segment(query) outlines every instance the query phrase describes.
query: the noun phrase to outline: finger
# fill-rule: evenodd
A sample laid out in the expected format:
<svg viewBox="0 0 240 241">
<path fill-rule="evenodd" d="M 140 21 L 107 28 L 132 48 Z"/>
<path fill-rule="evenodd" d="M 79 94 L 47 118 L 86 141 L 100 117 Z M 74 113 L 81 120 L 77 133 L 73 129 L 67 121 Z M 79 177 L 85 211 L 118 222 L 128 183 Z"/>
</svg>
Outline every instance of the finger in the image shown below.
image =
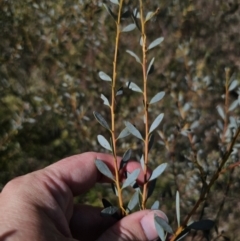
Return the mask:
<svg viewBox="0 0 240 241">
<path fill-rule="evenodd" d="M 109 182 L 110 180 L 108 179 L 98 171 L 95 165 L 95 160 L 99 159 L 105 162 L 114 175 L 114 160 L 112 156 L 107 154 L 91 152 L 87 152 L 82 154 L 69 157 L 50 166 L 45 169 L 48 173 L 48 175 L 52 176 L 56 180 L 58 180 L 68 186 L 72 192 L 74 196 L 78 195 L 85 192 L 91 188 L 97 182 Z M 125 167 L 126 171 L 131 172 L 137 168 L 141 168 L 139 163 L 134 162 L 130 162 Z M 143 183 L 144 175 L 142 170 L 138 178 L 139 182 Z M 118 158 L 118 167 L 120 162 L 120 158 Z"/>
<path fill-rule="evenodd" d="M 110 241 L 114 240 L 123 241 L 131 241 L 135 240 L 142 241 L 149 241 L 156 240 L 158 237 L 157 230 L 156 232 L 154 221 L 154 213 L 167 221 L 169 221 L 168 220 L 165 214 L 159 210 L 144 210 L 132 214 L 125 217 L 116 223 L 100 236 L 100 238 L 96 240 L 99 241 Z"/>
<path fill-rule="evenodd" d="M 88 206 L 90 205 L 76 205 L 74 208 L 73 215 L 70 222 L 70 226 L 71 232 L 74 238 L 81 241 L 86 241 L 84 240 L 91 241 L 96 240 L 99 236 L 114 224 L 118 221 L 117 220 L 111 217 L 102 217 L 100 216 L 100 212 L 103 208 Z"/>
</svg>

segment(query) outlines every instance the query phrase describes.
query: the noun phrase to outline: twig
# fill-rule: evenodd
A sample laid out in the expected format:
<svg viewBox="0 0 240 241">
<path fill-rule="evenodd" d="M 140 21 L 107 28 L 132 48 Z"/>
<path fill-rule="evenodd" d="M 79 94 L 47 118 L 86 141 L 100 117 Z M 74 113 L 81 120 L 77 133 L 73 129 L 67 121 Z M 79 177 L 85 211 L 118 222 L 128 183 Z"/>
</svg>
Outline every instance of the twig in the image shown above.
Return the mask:
<svg viewBox="0 0 240 241">
<path fill-rule="evenodd" d="M 208 194 L 211 188 L 215 182 L 218 178 L 221 172 L 223 167 L 226 163 L 228 159 L 232 152 L 233 147 L 240 133 L 240 127 L 239 127 L 236 132 L 231 143 L 230 144 L 226 152 L 222 158 L 222 160 L 216 172 L 215 173 L 212 177 L 209 183 L 206 187 L 202 192 L 198 200 L 192 209 L 188 214 L 183 223 L 177 230 L 174 235 L 171 239 L 170 241 L 175 241 L 177 236 L 184 230 L 187 225 L 187 224 L 191 217 L 195 212 L 203 201 L 205 200 L 206 194 Z"/>
<path fill-rule="evenodd" d="M 116 23 L 116 33 L 115 50 L 113 64 L 112 84 L 111 99 L 111 107 L 110 105 L 111 113 L 111 130 L 112 146 L 114 159 L 115 169 L 115 174 L 116 182 L 115 180 L 116 187 L 118 194 L 119 207 L 120 207 L 122 215 L 125 216 L 126 212 L 123 206 L 122 193 L 122 191 L 120 185 L 120 180 L 118 168 L 117 159 L 117 153 L 116 142 L 117 142 L 115 134 L 115 103 L 116 89 L 117 69 L 117 62 L 119 43 L 120 35 L 121 31 L 121 27 L 120 25 L 122 8 L 123 4 L 123 0 L 120 0 L 118 13 L 118 17 Z"/>
</svg>

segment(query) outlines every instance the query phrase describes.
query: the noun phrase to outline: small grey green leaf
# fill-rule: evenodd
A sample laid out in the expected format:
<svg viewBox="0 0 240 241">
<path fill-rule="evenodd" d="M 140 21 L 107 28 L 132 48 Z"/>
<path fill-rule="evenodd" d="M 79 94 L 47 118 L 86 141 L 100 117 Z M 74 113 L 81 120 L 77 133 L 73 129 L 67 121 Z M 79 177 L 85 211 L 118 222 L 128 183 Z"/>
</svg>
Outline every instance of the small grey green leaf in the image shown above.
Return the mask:
<svg viewBox="0 0 240 241">
<path fill-rule="evenodd" d="M 150 177 L 149 181 L 153 181 L 152 180 L 157 178 L 158 177 L 163 173 L 167 166 L 167 163 L 163 163 L 161 164 L 155 169 L 154 170 L 152 173 L 151 177 Z"/>
<path fill-rule="evenodd" d="M 121 32 L 129 32 L 135 29 L 136 27 L 135 23 L 131 23 L 133 24 L 130 24 L 123 28 Z"/>
<path fill-rule="evenodd" d="M 107 217 L 112 216 L 118 212 L 119 210 L 119 208 L 114 206 L 109 206 L 111 207 L 108 207 L 102 210 L 100 214 L 102 217 Z"/>
<path fill-rule="evenodd" d="M 165 241 L 165 236 L 163 227 L 157 222 L 156 217 L 155 215 L 154 220 L 154 222 L 156 230 L 160 239 L 162 240 L 160 241 Z"/>
<path fill-rule="evenodd" d="M 176 215 L 178 227 L 180 227 L 180 200 L 179 193 L 177 190 L 176 195 Z"/>
<path fill-rule="evenodd" d="M 102 80 L 106 81 L 110 81 L 111 82 L 112 81 L 111 77 L 102 71 L 99 72 L 99 76 Z"/>
<path fill-rule="evenodd" d="M 124 154 L 122 158 L 122 161 L 125 162 L 129 161 L 131 157 L 132 153 L 132 150 L 130 149 L 128 149 Z"/>
<path fill-rule="evenodd" d="M 100 135 L 98 135 L 97 138 L 100 145 L 106 149 L 110 151 L 112 151 L 112 147 L 111 146 L 104 136 Z"/>
<path fill-rule="evenodd" d="M 118 139 L 124 138 L 125 137 L 129 135 L 130 135 L 130 133 L 127 127 L 125 127 L 121 132 L 117 138 Z"/>
<path fill-rule="evenodd" d="M 110 2 L 115 3 L 113 4 L 119 5 L 119 4 L 118 0 L 110 0 Z"/>
<path fill-rule="evenodd" d="M 151 100 L 149 104 L 151 104 L 155 103 L 159 101 L 165 96 L 165 92 L 164 91 L 160 91 L 162 92 L 157 93 Z"/>
<path fill-rule="evenodd" d="M 126 50 L 126 52 L 136 59 L 137 62 L 141 64 L 141 61 L 139 57 L 133 52 L 129 50 Z"/>
<path fill-rule="evenodd" d="M 228 90 L 231 91 L 235 89 L 238 85 L 238 79 L 237 81 L 236 79 L 232 81 L 230 85 Z"/>
<path fill-rule="evenodd" d="M 143 171 L 145 167 L 144 160 L 144 155 L 142 155 L 140 161 L 140 163 L 141 165 Z"/>
<path fill-rule="evenodd" d="M 118 89 L 116 93 L 116 96 L 122 95 L 123 93 L 123 87 L 122 87 Z"/>
<path fill-rule="evenodd" d="M 173 231 L 170 225 L 162 218 L 156 215 L 155 216 L 154 218 L 157 223 L 168 233 L 173 234 Z"/>
<path fill-rule="evenodd" d="M 103 5 L 107 11 L 113 18 L 115 21 L 117 18 L 117 17 L 112 11 L 110 7 L 109 7 L 105 4 L 103 4 Z"/>
<path fill-rule="evenodd" d="M 124 154 L 120 163 L 120 171 L 122 169 L 124 165 L 126 165 L 129 160 L 130 160 L 132 152 L 131 149 L 128 149 Z"/>
<path fill-rule="evenodd" d="M 107 98 L 102 94 L 101 93 L 101 98 L 104 102 L 103 103 L 108 106 L 110 107 L 110 104 Z"/>
<path fill-rule="evenodd" d="M 152 133 L 149 138 L 148 147 L 148 153 L 150 151 L 154 143 L 154 134 Z"/>
<path fill-rule="evenodd" d="M 150 128 L 149 133 L 153 132 L 159 125 L 161 122 L 164 116 L 164 114 L 162 113 L 158 115 L 152 124 Z"/>
<path fill-rule="evenodd" d="M 129 174 L 127 178 L 124 182 L 122 188 L 123 189 L 127 187 L 128 186 L 129 186 L 134 182 L 135 182 L 140 172 L 140 169 L 136 169 L 131 173 Z"/>
<path fill-rule="evenodd" d="M 154 15 L 154 12 L 151 11 L 147 13 L 145 21 L 149 21 Z"/>
<path fill-rule="evenodd" d="M 101 114 L 95 111 L 93 113 L 94 116 L 101 125 L 107 129 L 110 130 L 110 128 L 108 124 Z"/>
<path fill-rule="evenodd" d="M 143 37 L 141 35 L 140 42 L 141 47 L 143 44 Z"/>
<path fill-rule="evenodd" d="M 137 92 L 143 93 L 140 87 L 136 84 L 132 82 L 126 82 L 126 84 L 128 87 L 130 89 Z"/>
<path fill-rule="evenodd" d="M 148 50 L 149 50 L 157 46 L 163 42 L 164 38 L 165 37 L 161 37 L 156 39 L 149 45 Z"/>
<path fill-rule="evenodd" d="M 127 121 L 124 122 L 124 123 L 130 133 L 136 137 L 142 140 L 143 140 L 143 138 L 141 134 L 137 128 L 129 122 Z"/>
<path fill-rule="evenodd" d="M 102 174 L 111 179 L 114 180 L 114 177 L 107 165 L 101 160 L 97 160 L 99 159 L 95 160 L 95 164 L 97 168 Z"/>
<path fill-rule="evenodd" d="M 219 104 L 216 108 L 217 108 L 218 113 L 223 120 L 225 120 L 225 113 L 223 109 Z"/>
<path fill-rule="evenodd" d="M 135 191 L 135 192 L 129 202 L 127 208 L 129 211 L 132 211 L 135 207 L 138 203 L 139 205 L 139 191 Z"/>
<path fill-rule="evenodd" d="M 151 207 L 151 210 L 158 210 L 160 205 L 159 201 L 157 200 L 156 200 Z"/>
<path fill-rule="evenodd" d="M 147 71 L 147 75 L 148 75 L 151 69 L 155 59 L 154 56 L 149 64 Z"/>
</svg>

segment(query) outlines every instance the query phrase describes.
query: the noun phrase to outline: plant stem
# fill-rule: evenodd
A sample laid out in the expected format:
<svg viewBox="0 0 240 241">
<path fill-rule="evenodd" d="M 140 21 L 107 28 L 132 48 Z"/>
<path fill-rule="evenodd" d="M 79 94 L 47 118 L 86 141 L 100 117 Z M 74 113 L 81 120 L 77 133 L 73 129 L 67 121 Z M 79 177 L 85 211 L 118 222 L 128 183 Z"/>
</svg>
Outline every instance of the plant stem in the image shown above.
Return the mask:
<svg viewBox="0 0 240 241">
<path fill-rule="evenodd" d="M 121 19 L 121 15 L 123 3 L 123 0 L 120 0 L 118 13 L 118 17 L 116 23 L 116 31 L 115 50 L 113 64 L 112 82 L 111 99 L 111 107 L 110 105 L 111 113 L 111 130 L 112 146 L 115 165 L 114 167 L 115 169 L 115 176 L 116 180 L 115 183 L 118 194 L 118 198 L 119 206 L 121 210 L 122 216 L 126 216 L 126 212 L 123 206 L 122 194 L 122 190 L 121 190 L 119 173 L 118 168 L 117 155 L 116 144 L 115 125 L 115 102 L 116 90 L 117 70 L 117 60 L 118 54 L 119 42 L 121 31 L 121 24 L 120 26 Z"/>
<path fill-rule="evenodd" d="M 147 177 L 148 157 L 148 151 L 149 153 L 148 146 L 149 135 L 148 114 L 148 106 L 147 85 L 147 57 L 146 53 L 147 51 L 147 47 L 145 29 L 145 22 L 143 10 L 143 5 L 142 0 L 139 0 L 140 8 L 141 29 L 142 37 L 142 62 L 143 82 L 143 87 L 144 85 L 143 92 L 144 112 L 145 132 L 144 153 L 144 181 L 142 199 L 141 209 L 146 209 L 147 193 L 147 184 L 148 186 Z"/>
<path fill-rule="evenodd" d="M 188 214 L 183 223 L 177 230 L 174 235 L 171 239 L 170 241 L 175 241 L 178 235 L 184 230 L 187 225 L 187 224 L 191 217 L 195 212 L 203 201 L 204 201 L 206 196 L 209 192 L 211 188 L 218 178 L 221 172 L 222 172 L 222 168 L 223 168 L 232 152 L 233 147 L 240 133 L 240 127 L 239 127 L 236 132 L 231 143 L 230 144 L 224 156 L 223 157 L 221 162 L 217 170 L 213 176 L 212 177 L 208 185 L 203 190 L 198 200 L 192 209 Z"/>
<path fill-rule="evenodd" d="M 225 79 L 226 77 L 225 86 L 225 112 L 224 129 L 222 139 L 223 143 L 224 142 L 225 134 L 227 130 L 228 124 L 228 116 L 229 100 L 229 90 L 228 90 L 230 78 L 229 73 L 230 75 L 230 68 L 225 68 Z"/>
</svg>

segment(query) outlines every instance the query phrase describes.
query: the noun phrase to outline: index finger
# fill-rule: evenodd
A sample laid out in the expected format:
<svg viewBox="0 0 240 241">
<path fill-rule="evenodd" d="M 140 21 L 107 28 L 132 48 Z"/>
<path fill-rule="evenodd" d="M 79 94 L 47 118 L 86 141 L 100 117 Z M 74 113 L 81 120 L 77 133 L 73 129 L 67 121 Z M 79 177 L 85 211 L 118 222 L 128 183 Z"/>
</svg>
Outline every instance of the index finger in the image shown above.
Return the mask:
<svg viewBox="0 0 240 241">
<path fill-rule="evenodd" d="M 78 195 L 85 192 L 95 185 L 95 183 L 100 182 L 109 182 L 109 180 L 98 171 L 95 164 L 96 159 L 102 160 L 109 168 L 114 175 L 114 159 L 112 155 L 100 153 L 92 152 L 88 152 L 81 154 L 77 155 L 66 158 L 58 162 L 53 164 L 46 168 L 50 172 L 61 181 L 67 184 L 74 196 Z M 138 168 L 142 169 L 139 163 L 135 162 L 129 162 L 126 166 L 126 171 L 130 172 L 130 173 L 134 170 Z M 143 172 L 141 171 L 139 175 L 138 180 L 143 180 Z M 120 158 L 118 158 L 118 167 L 120 162 Z"/>
</svg>

